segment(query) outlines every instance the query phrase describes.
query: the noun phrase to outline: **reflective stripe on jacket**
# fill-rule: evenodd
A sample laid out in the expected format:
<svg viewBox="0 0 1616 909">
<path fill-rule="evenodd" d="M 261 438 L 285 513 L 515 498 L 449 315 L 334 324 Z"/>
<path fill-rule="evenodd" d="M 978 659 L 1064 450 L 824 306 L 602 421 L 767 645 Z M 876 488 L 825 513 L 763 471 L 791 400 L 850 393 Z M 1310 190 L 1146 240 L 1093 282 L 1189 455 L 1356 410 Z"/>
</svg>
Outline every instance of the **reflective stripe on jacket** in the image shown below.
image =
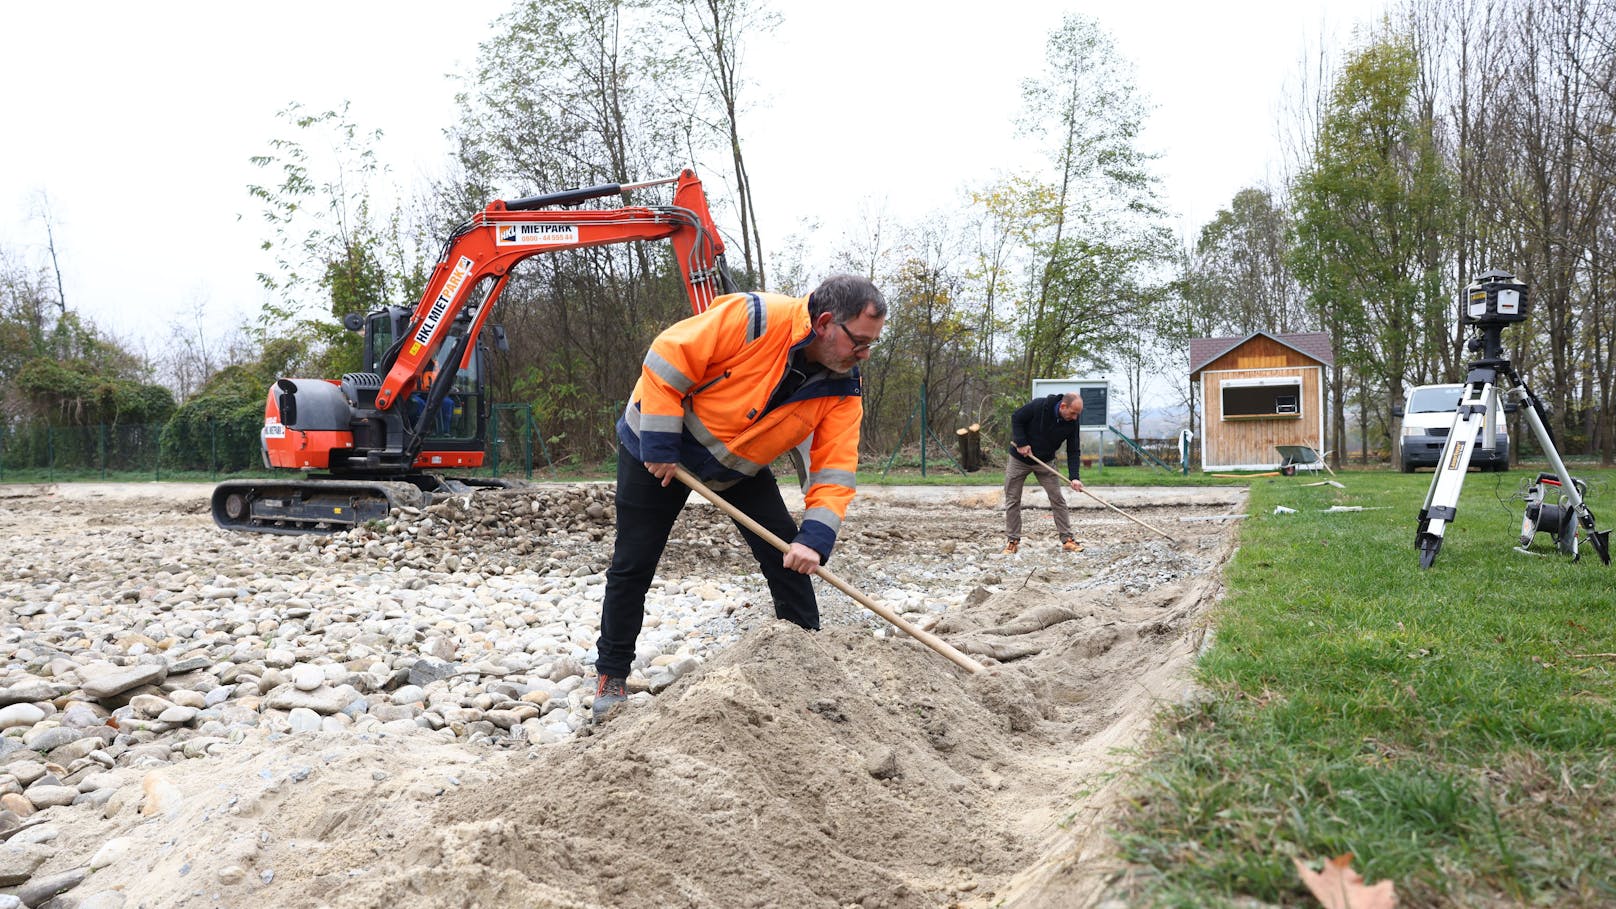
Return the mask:
<svg viewBox="0 0 1616 909">
<path fill-rule="evenodd" d="M 854 490 L 862 406 L 859 371 L 839 375 L 821 370 L 769 411 L 767 404 L 783 378 L 792 353 L 814 340 L 806 299 L 754 292 L 721 296 L 704 312 L 672 325 L 654 340 L 642 364 L 642 372 L 618 428 L 619 438 L 633 456 L 645 463 L 679 463 L 716 488 L 756 474 L 782 454 L 811 438 L 805 512 L 797 540 L 828 558 Z"/>
</svg>

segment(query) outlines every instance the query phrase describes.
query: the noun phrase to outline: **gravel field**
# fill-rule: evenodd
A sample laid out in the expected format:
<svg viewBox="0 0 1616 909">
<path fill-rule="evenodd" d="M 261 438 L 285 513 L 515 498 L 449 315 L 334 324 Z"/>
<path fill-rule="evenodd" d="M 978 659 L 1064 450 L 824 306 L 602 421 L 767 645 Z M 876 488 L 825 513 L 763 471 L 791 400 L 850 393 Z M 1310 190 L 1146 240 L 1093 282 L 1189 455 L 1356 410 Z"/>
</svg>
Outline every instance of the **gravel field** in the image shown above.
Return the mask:
<svg viewBox="0 0 1616 909">
<path fill-rule="evenodd" d="M 1180 698 L 1237 521 L 1179 521 L 1242 510 L 1243 489 L 1096 490 L 1175 538 L 1172 542 L 1080 496 L 1072 519 L 1084 553 L 1060 553 L 1046 509 L 1031 511 L 1022 553 L 1005 558 L 997 488 L 879 488 L 860 493 L 829 568 L 854 586 L 990 667 L 971 676 L 821 582 L 825 630 L 814 635 L 773 619 L 766 587 L 728 518 L 696 501 L 677 525 L 650 598 L 628 708 L 603 726 L 590 725 L 593 647 L 613 528 L 609 485 L 557 484 L 449 500 L 382 524 L 328 537 L 224 533 L 210 523 L 206 487 L 187 483 L 0 486 L 0 607 L 6 611 L 0 670 L 0 904 L 65 907 L 270 906 L 1028 906 L 1101 904 L 1114 869 L 1104 837 L 1119 749 L 1135 740 L 1157 705 Z"/>
</svg>

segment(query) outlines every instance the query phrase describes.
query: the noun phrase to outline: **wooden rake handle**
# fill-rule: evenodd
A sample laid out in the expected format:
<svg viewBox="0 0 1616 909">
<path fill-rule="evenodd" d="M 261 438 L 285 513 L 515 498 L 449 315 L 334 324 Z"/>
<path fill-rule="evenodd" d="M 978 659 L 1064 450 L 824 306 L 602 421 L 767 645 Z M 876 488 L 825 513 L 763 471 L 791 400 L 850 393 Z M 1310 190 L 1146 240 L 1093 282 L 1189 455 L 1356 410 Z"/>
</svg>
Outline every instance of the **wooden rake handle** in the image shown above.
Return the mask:
<svg viewBox="0 0 1616 909">
<path fill-rule="evenodd" d="M 1131 521 L 1152 531 L 1173 542 L 1177 542 L 1176 538 L 1153 526 L 1133 516 L 1091 492 L 1085 487 L 1081 491 L 1097 502 L 1114 511 Z M 1040 459 L 1036 455 L 1028 454 L 1031 459 L 1046 470 L 1070 484 L 1070 479 Z"/>
<path fill-rule="evenodd" d="M 815 574 L 897 628 L 956 664 L 974 674 L 986 672 L 985 668 L 941 639 L 907 622 L 887 607 L 866 596 L 823 566 L 817 566 Z M 688 487 L 697 492 L 732 518 L 784 553 L 789 551 L 789 544 L 765 528 L 728 501 L 724 500 L 682 466 L 675 466 L 675 476 Z"/>
</svg>

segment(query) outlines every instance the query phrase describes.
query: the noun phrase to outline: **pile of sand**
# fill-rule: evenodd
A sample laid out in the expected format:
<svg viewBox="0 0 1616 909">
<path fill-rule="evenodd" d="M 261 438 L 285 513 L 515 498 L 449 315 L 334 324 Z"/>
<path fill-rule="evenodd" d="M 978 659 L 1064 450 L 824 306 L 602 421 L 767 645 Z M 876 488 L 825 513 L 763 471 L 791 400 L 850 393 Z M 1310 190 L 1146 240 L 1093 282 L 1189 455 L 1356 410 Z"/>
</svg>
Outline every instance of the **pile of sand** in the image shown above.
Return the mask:
<svg viewBox="0 0 1616 909">
<path fill-rule="evenodd" d="M 954 619 L 979 626 L 952 634 L 958 643 L 1025 638 L 1043 647 L 986 675 L 970 676 L 911 640 L 880 638 L 848 627 L 810 634 L 784 622 L 769 624 L 644 707 L 627 709 L 586 738 L 528 753 L 481 753 L 417 736 L 325 751 L 318 736 L 288 737 L 230 768 L 203 760 L 163 771 L 184 796 L 179 808 L 123 832 L 163 858 L 150 873 L 119 882 L 134 906 L 268 905 L 294 907 L 489 907 L 734 906 L 919 907 L 1059 904 L 1100 889 L 1106 864 L 1070 863 L 1079 848 L 1103 854 L 1103 840 L 1089 836 L 1106 775 L 1159 698 L 1180 695 L 1193 616 L 1205 588 L 1118 606 L 1087 607 L 1033 588 L 987 597 Z"/>
</svg>

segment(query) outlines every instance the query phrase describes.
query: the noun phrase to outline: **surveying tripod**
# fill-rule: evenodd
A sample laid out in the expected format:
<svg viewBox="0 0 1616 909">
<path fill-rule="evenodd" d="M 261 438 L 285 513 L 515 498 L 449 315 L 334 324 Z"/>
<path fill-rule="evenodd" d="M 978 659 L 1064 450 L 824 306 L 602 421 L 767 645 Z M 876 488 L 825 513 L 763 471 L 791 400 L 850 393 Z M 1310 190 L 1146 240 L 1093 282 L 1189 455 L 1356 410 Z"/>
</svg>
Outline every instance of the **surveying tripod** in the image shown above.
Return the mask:
<svg viewBox="0 0 1616 909">
<path fill-rule="evenodd" d="M 1524 414 L 1558 479 L 1565 502 L 1565 524 L 1559 546 L 1578 560 L 1577 539 L 1583 533 L 1605 564 L 1610 564 L 1609 530 L 1595 531 L 1595 518 L 1581 496 L 1582 484 L 1573 480 L 1558 453 L 1546 424 L 1544 407 L 1504 355 L 1500 334 L 1507 324 L 1523 320 L 1527 310 L 1525 284 L 1514 283 L 1514 276 L 1505 272 L 1489 272 L 1467 288 L 1468 300 L 1462 316 L 1465 323 L 1478 324 L 1480 333 L 1468 342 L 1470 349 L 1481 353 L 1481 358 L 1469 364 L 1466 383 L 1420 516 L 1415 543 L 1420 552 L 1421 568 L 1431 568 L 1442 545 L 1445 529 L 1455 518 L 1462 485 L 1477 443 L 1491 451 L 1496 444 L 1497 422 L 1505 400 L 1515 405 L 1526 404 Z M 1530 542 L 1530 532 L 1523 537 L 1523 545 Z"/>
</svg>

